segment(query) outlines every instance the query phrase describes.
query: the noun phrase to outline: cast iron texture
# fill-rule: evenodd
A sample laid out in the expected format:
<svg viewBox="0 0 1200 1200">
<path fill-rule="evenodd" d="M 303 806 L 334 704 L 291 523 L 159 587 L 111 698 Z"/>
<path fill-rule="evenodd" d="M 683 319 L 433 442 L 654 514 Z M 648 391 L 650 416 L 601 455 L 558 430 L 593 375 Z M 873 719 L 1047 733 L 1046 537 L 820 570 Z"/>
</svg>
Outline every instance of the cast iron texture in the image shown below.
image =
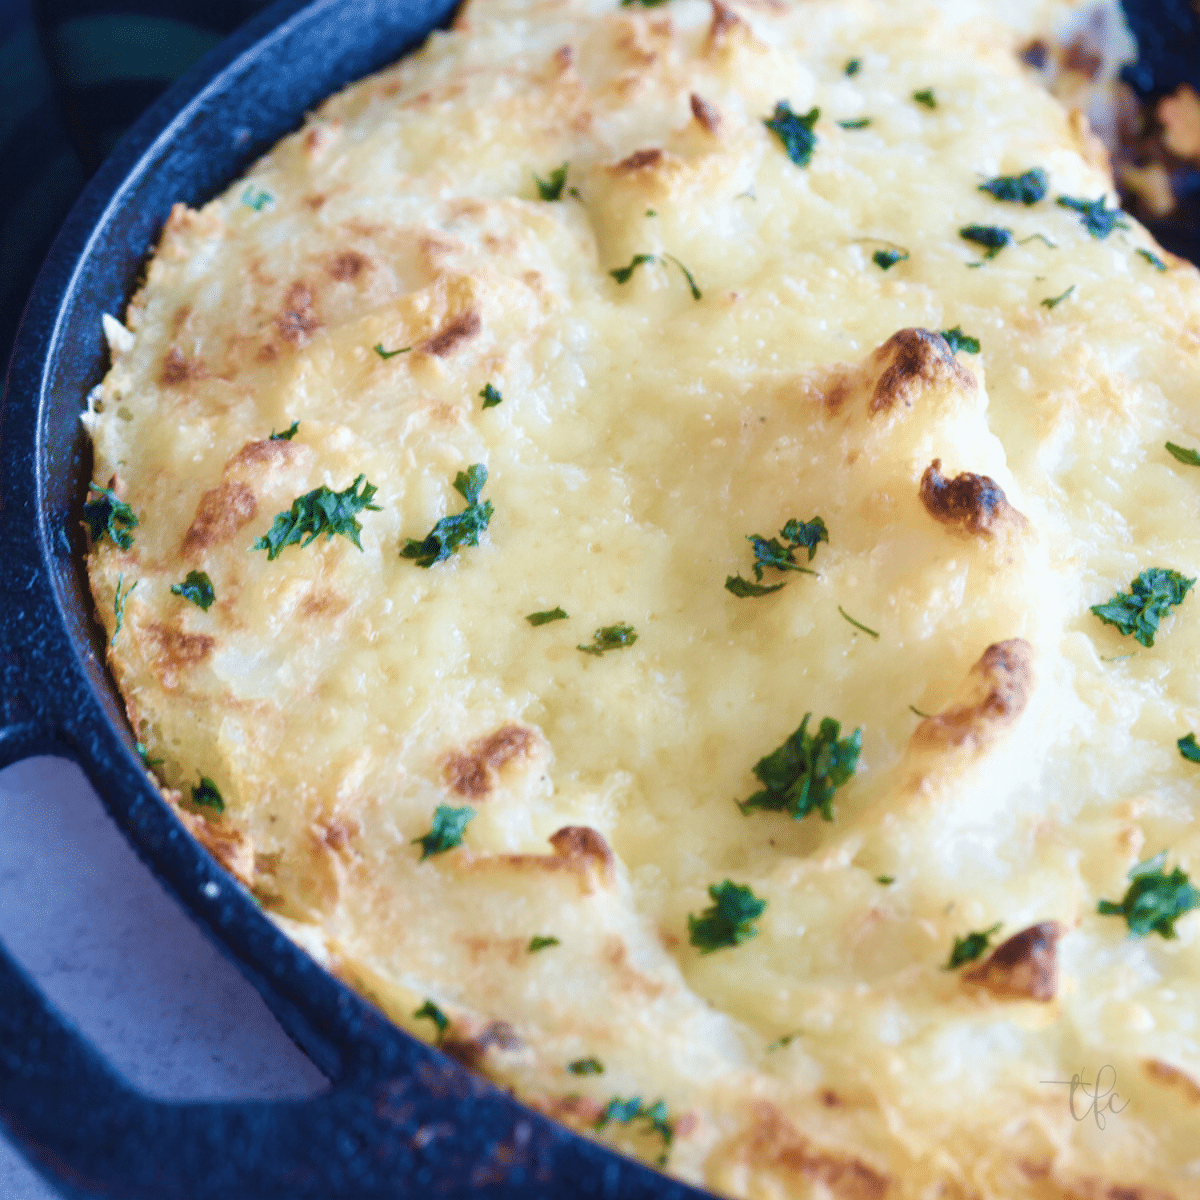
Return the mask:
<svg viewBox="0 0 1200 1200">
<path fill-rule="evenodd" d="M 136 851 L 258 989 L 283 1025 L 333 1083 L 327 1093 L 294 1103 L 175 1104 L 150 1100 L 119 1079 L 82 1037 L 49 1007 L 15 962 L 0 948 L 0 1122 L 48 1179 L 70 1196 L 141 1200 L 331 1200 L 415 1197 L 700 1199 L 703 1194 L 556 1126 L 385 1020 L 274 929 L 245 891 L 188 835 L 146 777 L 110 679 L 80 564 L 85 549 L 79 522 L 91 464 L 78 419 L 86 394 L 107 368 L 99 315 L 121 312 L 174 201 L 198 205 L 216 194 L 328 93 L 398 57 L 451 15 L 454 0 L 284 0 L 214 51 L 145 115 L 95 177 L 69 217 L 41 273 L 21 327 L 0 410 L 0 766 L 36 753 L 57 753 L 78 761 Z"/>
</svg>

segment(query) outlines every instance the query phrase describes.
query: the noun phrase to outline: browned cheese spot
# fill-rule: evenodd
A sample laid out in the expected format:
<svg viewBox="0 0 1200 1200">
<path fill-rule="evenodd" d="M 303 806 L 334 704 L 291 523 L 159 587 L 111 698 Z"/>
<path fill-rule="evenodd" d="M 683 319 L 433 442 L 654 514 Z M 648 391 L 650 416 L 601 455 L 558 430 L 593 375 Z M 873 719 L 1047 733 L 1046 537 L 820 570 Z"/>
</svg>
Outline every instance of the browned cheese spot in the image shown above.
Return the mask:
<svg viewBox="0 0 1200 1200">
<path fill-rule="evenodd" d="M 355 251 L 341 251 L 331 259 L 326 268 L 329 275 L 334 279 L 341 282 L 354 280 L 364 269 L 367 265 L 367 260 L 363 255 Z"/>
<path fill-rule="evenodd" d="M 230 462 L 229 467 L 247 466 L 258 467 L 269 467 L 274 464 L 286 462 L 301 452 L 298 445 L 287 439 L 271 439 L 270 437 L 246 443 Z"/>
<path fill-rule="evenodd" d="M 486 1024 L 477 1034 L 460 1029 L 461 1023 L 457 1021 L 453 1022 L 439 1048 L 471 1070 L 480 1070 L 490 1050 L 513 1051 L 523 1049 L 523 1043 L 508 1022 L 497 1020 Z"/>
<path fill-rule="evenodd" d="M 568 44 L 564 44 L 557 49 L 554 56 L 555 62 L 560 72 L 565 72 L 571 69 L 574 64 L 575 58 L 573 47 Z"/>
<path fill-rule="evenodd" d="M 1143 1068 L 1147 1076 L 1156 1083 L 1176 1089 L 1182 1093 L 1186 1103 L 1192 1106 L 1200 1105 L 1200 1085 L 1190 1076 L 1178 1068 L 1157 1059 L 1143 1060 Z"/>
<path fill-rule="evenodd" d="M 532 1097 L 526 1101 L 531 1107 L 558 1122 L 574 1128 L 583 1129 L 592 1127 L 604 1113 L 605 1105 L 591 1098 L 577 1094 L 555 1097 Z"/>
<path fill-rule="evenodd" d="M 190 812 L 182 807 L 182 799 L 179 791 L 163 791 L 187 831 L 204 846 L 222 866 L 248 887 L 254 887 L 256 858 L 253 842 L 226 819 L 210 819 L 207 815 Z"/>
<path fill-rule="evenodd" d="M 171 323 L 172 335 L 177 335 L 181 329 L 186 323 L 190 317 L 192 310 L 189 305 L 181 305 L 173 315 Z"/>
<path fill-rule="evenodd" d="M 963 980 L 986 990 L 998 999 L 1049 1002 L 1055 998 L 1057 986 L 1056 945 L 1066 929 L 1055 920 L 1036 924 L 1010 937 L 1000 944 L 987 959 L 964 972 Z"/>
<path fill-rule="evenodd" d="M 301 618 L 330 618 L 342 615 L 350 606 L 350 601 L 341 593 L 331 590 L 318 591 L 314 590 L 308 593 L 300 604 L 298 612 Z"/>
<path fill-rule="evenodd" d="M 827 1107 L 841 1107 L 843 1102 L 836 1092 L 831 1089 L 826 1089 L 821 1092 L 821 1101 Z"/>
<path fill-rule="evenodd" d="M 238 481 L 226 481 L 202 495 L 192 522 L 183 539 L 182 552 L 185 557 L 193 558 L 199 555 L 207 548 L 229 540 L 239 530 L 254 518 L 257 512 L 257 500 L 250 488 Z"/>
<path fill-rule="evenodd" d="M 467 752 L 452 754 L 443 765 L 443 775 L 450 787 L 460 795 L 478 799 L 486 797 L 498 784 L 500 770 L 514 759 L 526 757 L 538 738 L 533 729 L 517 725 L 506 725 L 468 747 Z"/>
<path fill-rule="evenodd" d="M 304 347 L 320 324 L 313 310 L 314 297 L 311 290 L 305 282 L 297 281 L 290 286 L 285 296 L 281 313 L 275 318 L 275 325 L 283 340 L 296 347 Z"/>
<path fill-rule="evenodd" d="M 613 171 L 622 172 L 634 172 L 658 167 L 663 161 L 665 156 L 663 150 L 659 148 L 648 148 L 634 152 L 614 165 Z"/>
<path fill-rule="evenodd" d="M 270 363 L 277 360 L 279 352 L 277 347 L 272 343 L 269 342 L 262 345 L 258 350 L 256 354 L 256 358 L 259 362 L 266 363 Z"/>
<path fill-rule="evenodd" d="M 1100 49 L 1088 35 L 1086 31 L 1076 36 L 1067 46 L 1063 56 L 1062 65 L 1064 69 L 1082 74 L 1091 82 L 1095 79 L 1103 64 L 1103 55 Z"/>
<path fill-rule="evenodd" d="M 324 194 L 314 193 L 304 199 L 303 204 L 312 211 L 318 211 L 325 203 L 327 198 Z"/>
<path fill-rule="evenodd" d="M 453 353 L 463 344 L 479 334 L 482 327 L 480 315 L 474 308 L 458 317 L 422 344 L 420 348 L 426 354 L 437 357 L 446 357 Z"/>
<path fill-rule="evenodd" d="M 752 1170 L 772 1170 L 799 1177 L 808 1182 L 821 1184 L 838 1200 L 884 1200 L 891 1189 L 889 1177 L 859 1159 L 845 1154 L 822 1151 L 801 1135 L 770 1102 L 760 1101 L 753 1104 L 750 1128 L 739 1138 L 738 1155 Z"/>
<path fill-rule="evenodd" d="M 611 884 L 614 876 L 614 857 L 604 837 L 596 830 L 583 826 L 568 826 L 559 830 L 548 839 L 553 849 L 553 854 L 496 854 L 478 855 L 467 852 L 455 857 L 455 868 L 467 872 L 496 869 L 555 873 L 565 871 L 575 875 L 583 893 L 593 892 L 598 881 L 603 887 Z"/>
<path fill-rule="evenodd" d="M 710 49 L 719 50 L 724 46 L 735 29 L 744 24 L 735 12 L 719 0 L 712 0 L 712 17 L 708 34 L 708 44 Z"/>
<path fill-rule="evenodd" d="M 969 371 L 958 363 L 945 340 L 940 334 L 917 328 L 906 328 L 898 331 L 873 352 L 873 360 L 887 363 L 875 386 L 869 406 L 871 416 L 898 406 L 911 408 L 917 396 L 928 386 L 951 384 L 973 389 L 976 381 Z"/>
<path fill-rule="evenodd" d="M 149 653 L 151 666 L 164 688 L 171 689 L 178 685 L 180 673 L 198 665 L 211 655 L 216 645 L 216 639 L 206 634 L 190 633 L 175 629 L 160 622 L 154 622 L 145 630 L 144 643 Z"/>
<path fill-rule="evenodd" d="M 1175 1193 L 1144 1184 L 1128 1185 L 1108 1183 L 1102 1180 L 1090 1179 L 1072 1185 L 1063 1193 L 1065 1200 L 1177 1200 Z"/>
<path fill-rule="evenodd" d="M 605 939 L 603 956 L 613 969 L 613 984 L 618 991 L 637 993 L 651 999 L 661 996 L 667 989 L 663 983 L 640 971 L 628 961 L 628 949 L 625 943 L 620 937 L 614 935 Z"/>
<path fill-rule="evenodd" d="M 159 380 L 166 386 L 176 386 L 189 380 L 203 377 L 205 373 L 201 364 L 187 358 L 178 347 L 172 346 L 164 360 Z"/>
<path fill-rule="evenodd" d="M 1049 65 L 1052 56 L 1050 46 L 1044 39 L 1036 38 L 1027 43 L 1019 52 L 1019 58 L 1025 64 L 1039 71 Z"/>
<path fill-rule="evenodd" d="M 990 539 L 997 528 L 1007 523 L 1025 524 L 1025 519 L 1008 502 L 1003 490 L 988 476 L 965 472 L 949 480 L 941 473 L 941 459 L 935 459 L 922 475 L 919 494 L 924 507 L 935 520 L 969 534 Z"/>
<path fill-rule="evenodd" d="M 353 843 L 362 833 L 361 825 L 355 819 L 344 816 L 330 818 L 327 822 L 317 824 L 316 831 L 325 846 L 343 857 L 347 857 L 352 853 Z"/>
<path fill-rule="evenodd" d="M 595 829 L 585 826 L 566 826 L 556 832 L 548 839 L 556 854 L 570 863 L 597 869 L 606 884 L 612 881 L 614 869 L 614 856 L 605 838 Z"/>
<path fill-rule="evenodd" d="M 989 646 L 968 674 L 968 698 L 921 722 L 911 738 L 915 747 L 948 748 L 970 743 L 978 745 L 988 740 L 996 733 L 1015 722 L 1022 714 L 1033 692 L 1034 682 L 1032 646 L 1022 638 L 1014 638 Z"/>
<path fill-rule="evenodd" d="M 717 135 L 721 124 L 721 115 L 715 107 L 696 93 L 690 93 L 690 106 L 694 117 L 705 129 L 709 134 Z"/>
</svg>

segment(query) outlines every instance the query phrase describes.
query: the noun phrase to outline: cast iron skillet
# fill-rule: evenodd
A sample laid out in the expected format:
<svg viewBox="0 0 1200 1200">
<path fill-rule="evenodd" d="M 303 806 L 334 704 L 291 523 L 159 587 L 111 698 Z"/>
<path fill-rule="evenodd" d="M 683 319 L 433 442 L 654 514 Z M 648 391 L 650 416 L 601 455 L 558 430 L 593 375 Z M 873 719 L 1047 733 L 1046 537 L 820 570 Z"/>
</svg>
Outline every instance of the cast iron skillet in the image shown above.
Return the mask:
<svg viewBox="0 0 1200 1200">
<path fill-rule="evenodd" d="M 190 837 L 146 777 L 110 678 L 82 569 L 81 507 L 92 462 L 78 419 L 86 395 L 108 366 L 99 314 L 121 313 L 173 202 L 199 205 L 222 189 L 327 94 L 393 60 L 450 18 L 454 0 L 283 0 L 214 51 L 147 113 L 91 182 L 69 217 L 40 275 L 20 330 L 0 411 L 0 767 L 34 754 L 59 754 L 78 761 L 135 850 L 256 987 L 282 1024 L 332 1083 L 318 1098 L 279 1103 L 165 1103 L 132 1090 L 40 995 L 25 974 L 0 946 L 0 1123 L 43 1174 L 70 1196 L 152 1200 L 331 1200 L 413 1197 L 701 1199 L 704 1195 L 557 1126 L 390 1023 L 276 931 L 246 892 Z"/>
</svg>

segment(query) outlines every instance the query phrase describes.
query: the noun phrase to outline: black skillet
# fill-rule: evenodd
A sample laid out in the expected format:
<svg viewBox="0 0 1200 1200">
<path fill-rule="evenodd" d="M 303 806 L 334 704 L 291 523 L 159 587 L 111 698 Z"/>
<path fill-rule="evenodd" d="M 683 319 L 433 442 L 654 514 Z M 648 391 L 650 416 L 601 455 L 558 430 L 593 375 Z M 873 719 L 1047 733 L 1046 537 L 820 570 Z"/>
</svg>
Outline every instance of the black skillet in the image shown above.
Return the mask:
<svg viewBox="0 0 1200 1200">
<path fill-rule="evenodd" d="M 65 224 L 44 267 L 20 329 L 0 412 L 0 767 L 35 754 L 56 754 L 78 761 L 135 850 L 256 987 L 281 1023 L 332 1083 L 315 1099 L 277 1103 L 170 1103 L 153 1100 L 133 1090 L 41 995 L 0 946 L 0 1124 L 40 1171 L 68 1196 L 144 1200 L 323 1200 L 435 1197 L 701 1200 L 701 1193 L 559 1127 L 394 1026 L 277 932 L 246 892 L 190 837 L 147 779 L 108 673 L 82 570 L 81 506 L 92 462 L 78 418 L 86 394 L 107 368 L 99 314 L 121 313 L 173 202 L 197 206 L 215 195 L 333 90 L 392 61 L 449 19 L 456 0 L 283 0 L 209 55 L 142 118 L 90 183 Z"/>
</svg>

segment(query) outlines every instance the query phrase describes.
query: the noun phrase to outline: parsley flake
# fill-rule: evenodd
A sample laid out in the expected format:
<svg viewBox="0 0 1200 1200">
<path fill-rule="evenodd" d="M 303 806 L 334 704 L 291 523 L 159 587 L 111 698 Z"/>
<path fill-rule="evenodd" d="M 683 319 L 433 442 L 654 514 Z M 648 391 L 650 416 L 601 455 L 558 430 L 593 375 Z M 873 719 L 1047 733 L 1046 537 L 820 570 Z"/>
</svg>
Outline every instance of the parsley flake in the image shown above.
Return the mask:
<svg viewBox="0 0 1200 1200">
<path fill-rule="evenodd" d="M 292 423 L 290 427 L 284 431 L 276 433 L 273 428 L 268 440 L 282 440 L 291 441 L 297 433 L 300 422 L 297 420 Z"/>
<path fill-rule="evenodd" d="M 1057 297 L 1046 298 L 1041 301 L 1041 306 L 1052 309 L 1065 300 L 1076 290 L 1076 285 L 1072 285 Z"/>
<path fill-rule="evenodd" d="M 1136 252 L 1158 271 L 1163 272 L 1167 271 L 1167 264 L 1158 256 L 1150 250 L 1143 248 L 1138 248 Z"/>
<path fill-rule="evenodd" d="M 132 592 L 136 587 L 139 581 L 135 581 L 125 591 L 123 595 L 121 590 L 123 581 L 123 575 L 119 573 L 114 599 L 115 626 L 110 645 L 115 645 L 118 636 L 123 626 L 125 607 L 127 601 Z"/>
<path fill-rule="evenodd" d="M 568 619 L 569 614 L 557 605 L 554 609 L 528 614 L 525 618 L 532 626 L 536 627 L 559 620 Z"/>
<path fill-rule="evenodd" d="M 1152 648 L 1160 619 L 1168 614 L 1171 607 L 1181 604 L 1196 580 L 1173 570 L 1155 567 L 1143 571 L 1132 581 L 1130 593 L 1118 593 L 1106 604 L 1091 606 L 1090 611 L 1104 622 L 1114 626 L 1124 635 L 1133 635 L 1139 643 Z"/>
<path fill-rule="evenodd" d="M 412 840 L 414 844 L 422 844 L 421 862 L 430 856 L 443 853 L 460 845 L 467 825 L 476 815 L 476 810 L 468 805 L 458 808 L 440 804 L 434 813 L 430 832 Z"/>
<path fill-rule="evenodd" d="M 979 339 L 964 333 L 959 325 L 951 329 L 941 331 L 941 335 L 947 342 L 952 353 L 963 351 L 970 354 L 979 354 L 981 347 Z"/>
<path fill-rule="evenodd" d="M 807 713 L 798 729 L 775 751 L 759 760 L 752 772 L 764 786 L 745 801 L 737 803 L 744 815 L 758 809 L 777 812 L 786 810 L 796 821 L 819 809 L 824 819 L 833 821 L 832 803 L 836 790 L 847 782 L 855 772 L 862 743 L 861 729 L 856 729 L 849 737 L 839 740 L 841 724 L 832 718 L 823 718 L 815 736 L 807 733 L 807 725 L 812 713 Z"/>
<path fill-rule="evenodd" d="M 347 489 L 336 493 L 324 485 L 294 500 L 289 511 L 277 514 L 269 531 L 253 543 L 251 550 L 267 550 L 269 561 L 273 560 L 288 546 L 297 544 L 304 548 L 323 533 L 329 541 L 336 533 L 346 537 L 361 551 L 359 536 L 362 527 L 355 515 L 362 511 L 380 511 L 379 507 L 370 503 L 377 490 L 361 473 Z M 361 494 L 357 490 L 360 483 L 364 485 Z"/>
<path fill-rule="evenodd" d="M 861 60 L 857 58 L 852 58 L 846 64 L 844 70 L 844 74 L 849 77 L 855 76 L 861 69 Z"/>
<path fill-rule="evenodd" d="M 215 592 L 209 576 L 204 572 L 190 571 L 182 583 L 171 585 L 171 593 L 179 596 L 195 604 L 206 612 L 215 600 Z"/>
<path fill-rule="evenodd" d="M 807 167 L 818 140 L 813 130 L 821 111 L 816 106 L 802 116 L 793 112 L 787 101 L 778 101 L 772 117 L 765 119 L 763 123 L 779 140 L 791 161 L 799 167 Z"/>
<path fill-rule="evenodd" d="M 567 1068 L 570 1073 L 581 1076 L 592 1075 L 598 1075 L 604 1073 L 604 1068 L 601 1062 L 595 1057 L 591 1057 L 584 1059 L 576 1060 L 568 1064 Z"/>
<path fill-rule="evenodd" d="M 147 747 L 142 743 L 139 742 L 135 744 L 135 750 L 142 763 L 148 768 L 162 764 L 165 760 L 161 758 L 150 758 Z"/>
<path fill-rule="evenodd" d="M 640 1097 L 635 1096 L 625 1102 L 616 1097 L 610 1101 L 604 1112 L 593 1126 L 597 1131 L 602 1130 L 611 1120 L 626 1124 L 636 1120 L 646 1121 L 645 1132 L 662 1136 L 664 1148 L 656 1163 L 660 1167 L 666 1164 L 674 1133 L 673 1127 L 668 1118 L 666 1102 L 660 1099 L 650 1106 L 643 1106 Z"/>
<path fill-rule="evenodd" d="M 1194 449 L 1190 449 L 1168 442 L 1164 446 L 1176 460 L 1186 465 L 1200 466 L 1200 452 Z"/>
<path fill-rule="evenodd" d="M 759 930 L 752 924 L 767 907 L 767 901 L 756 896 L 748 885 L 737 885 L 727 879 L 722 884 L 709 886 L 708 893 L 714 903 L 698 916 L 688 914 L 689 941 L 705 955 L 722 948 L 737 946 L 757 936 Z"/>
<path fill-rule="evenodd" d="M 991 937 L 1002 927 L 1000 922 L 986 930 L 970 933 L 964 938 L 956 938 L 947 964 L 943 969 L 949 971 L 976 960 L 988 950 Z"/>
<path fill-rule="evenodd" d="M 959 229 L 959 234 L 962 238 L 986 249 L 985 260 L 991 260 L 1006 246 L 1013 242 L 1013 231 L 1003 227 L 973 224 Z"/>
<path fill-rule="evenodd" d="M 479 503 L 479 496 L 488 479 L 488 472 L 483 464 L 472 464 L 466 472 L 457 472 L 453 487 L 467 500 L 467 507 L 462 513 L 442 517 L 423 541 L 409 538 L 400 552 L 401 557 L 415 560 L 418 566 L 428 568 L 449 558 L 462 545 L 477 546 L 479 534 L 487 529 L 494 510 L 490 500 Z"/>
<path fill-rule="evenodd" d="M 840 120 L 836 123 L 842 128 L 848 130 L 860 130 L 869 127 L 872 123 L 870 118 L 858 118 L 856 119 Z"/>
<path fill-rule="evenodd" d="M 83 513 L 93 544 L 98 544 L 105 533 L 118 548 L 125 550 L 130 548 L 134 539 L 129 531 L 139 525 L 139 519 L 129 505 L 117 498 L 113 490 L 90 482 L 88 491 L 97 493 L 97 498 L 84 503 Z"/>
<path fill-rule="evenodd" d="M 1093 201 L 1066 196 L 1058 196 L 1056 203 L 1060 206 L 1072 209 L 1081 215 L 1081 223 L 1093 237 L 1101 240 L 1107 237 L 1114 228 L 1129 228 L 1121 208 L 1110 209 L 1106 208 L 1106 198 L 1102 195 Z"/>
<path fill-rule="evenodd" d="M 683 274 L 689 286 L 693 299 L 699 301 L 702 297 L 702 292 L 698 287 L 692 274 L 684 264 L 674 256 L 669 254 L 664 254 L 664 258 L 676 264 Z"/>
<path fill-rule="evenodd" d="M 531 939 L 527 947 L 527 953 L 535 953 L 547 948 L 561 944 L 559 939 L 553 936 L 535 935 Z"/>
<path fill-rule="evenodd" d="M 741 598 L 760 597 L 780 590 L 786 586 L 783 582 L 771 585 L 762 585 L 751 583 L 739 575 L 735 576 L 727 576 L 724 587 L 735 596 Z"/>
<path fill-rule="evenodd" d="M 211 807 L 219 813 L 223 813 L 225 806 L 223 798 L 217 786 L 211 778 L 201 775 L 198 784 L 193 786 L 191 797 L 193 805 L 203 807 Z"/>
<path fill-rule="evenodd" d="M 909 710 L 922 719 L 928 719 L 933 715 L 917 709 L 914 705 L 909 704 Z"/>
<path fill-rule="evenodd" d="M 877 266 L 886 271 L 898 263 L 906 260 L 910 257 L 908 251 L 889 248 L 875 251 L 872 257 Z"/>
<path fill-rule="evenodd" d="M 551 172 L 548 179 L 544 180 L 535 174 L 534 177 L 541 200 L 548 202 L 559 201 L 565 185 L 568 171 L 568 163 L 564 162 L 560 167 Z"/>
<path fill-rule="evenodd" d="M 269 192 L 260 188 L 256 190 L 253 184 L 248 184 L 241 196 L 241 203 L 257 212 L 261 211 L 274 203 L 274 198 Z"/>
<path fill-rule="evenodd" d="M 929 109 L 933 109 L 937 108 L 938 104 L 936 97 L 932 88 L 926 88 L 912 93 L 912 99 L 917 103 Z"/>
<path fill-rule="evenodd" d="M 1048 189 L 1048 179 L 1045 171 L 1040 168 L 1034 168 L 1018 175 L 1010 176 L 998 176 L 980 185 L 978 190 L 988 192 L 998 201 L 1018 203 L 1028 206 L 1032 206 L 1044 198 Z"/>
<path fill-rule="evenodd" d="M 1179 866 L 1168 876 L 1162 870 L 1167 856 L 1165 850 L 1156 856 L 1135 866 L 1128 874 L 1131 883 L 1121 903 L 1100 900 L 1097 911 L 1102 915 L 1122 915 L 1126 920 L 1131 937 L 1144 937 L 1155 931 L 1165 939 L 1175 939 L 1175 921 L 1189 911 L 1200 906 L 1200 891 L 1191 885 L 1188 875 Z"/>
<path fill-rule="evenodd" d="M 882 886 L 889 886 L 895 882 L 895 877 L 888 875 L 882 875 L 875 877 L 875 881 Z"/>
<path fill-rule="evenodd" d="M 619 284 L 624 284 L 631 278 L 633 273 L 638 266 L 656 262 L 657 258 L 652 254 L 635 254 L 627 267 L 611 269 L 609 274 Z"/>
<path fill-rule="evenodd" d="M 1195 734 L 1191 732 L 1177 741 L 1177 747 L 1182 757 L 1189 762 L 1200 763 L 1200 748 L 1197 744 Z"/>
<path fill-rule="evenodd" d="M 766 1048 L 766 1052 L 771 1053 L 778 1049 L 785 1048 L 793 1042 L 798 1037 L 802 1035 L 802 1031 L 797 1031 L 782 1036 L 770 1044 Z"/>
<path fill-rule="evenodd" d="M 449 1020 L 441 1009 L 427 998 L 422 1005 L 412 1014 L 415 1019 L 430 1019 L 436 1027 L 436 1043 L 441 1043 L 450 1024 Z"/>
<path fill-rule="evenodd" d="M 856 628 L 876 639 L 880 637 L 879 633 L 862 624 L 847 614 L 839 604 L 838 611 L 846 621 Z"/>
<path fill-rule="evenodd" d="M 576 648 L 590 655 L 601 656 L 607 651 L 626 647 L 636 643 L 638 635 L 633 627 L 625 623 L 619 623 L 606 627 L 602 627 L 593 632 L 593 644 L 580 644 Z"/>
<path fill-rule="evenodd" d="M 491 383 L 487 383 L 478 395 L 483 399 L 482 410 L 499 405 L 502 400 L 502 395 L 500 391 L 494 387 Z"/>
<path fill-rule="evenodd" d="M 384 348 L 382 342 L 378 342 L 373 348 L 376 353 L 385 361 L 397 355 L 406 353 L 411 351 L 411 346 L 389 351 Z"/>
</svg>

